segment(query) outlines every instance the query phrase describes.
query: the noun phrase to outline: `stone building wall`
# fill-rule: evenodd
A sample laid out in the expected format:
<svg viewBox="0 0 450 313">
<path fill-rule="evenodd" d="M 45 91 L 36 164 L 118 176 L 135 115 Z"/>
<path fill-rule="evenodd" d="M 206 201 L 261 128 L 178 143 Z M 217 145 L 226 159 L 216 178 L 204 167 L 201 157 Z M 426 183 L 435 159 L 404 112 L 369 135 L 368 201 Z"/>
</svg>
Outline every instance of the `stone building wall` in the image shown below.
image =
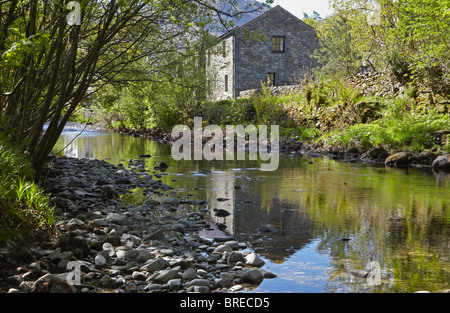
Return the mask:
<svg viewBox="0 0 450 313">
<path fill-rule="evenodd" d="M 209 92 L 208 96 L 208 100 L 215 101 L 234 98 L 234 51 L 233 53 L 235 37 L 231 36 L 225 38 L 216 46 L 206 51 L 206 72 Z"/>
<path fill-rule="evenodd" d="M 302 77 L 310 72 L 311 68 L 315 65 L 314 60 L 310 57 L 319 46 L 317 32 L 311 27 L 290 13 L 279 6 L 266 12 L 228 34 L 224 35 L 215 47 L 207 51 L 206 60 L 206 69 L 208 85 L 210 92 L 208 99 L 214 101 L 238 97 L 241 91 L 260 88 L 262 83 L 266 83 L 268 73 L 275 74 L 275 86 L 293 85 L 299 83 Z M 272 41 L 273 36 L 284 37 L 285 46 L 283 52 L 273 52 Z M 226 55 L 222 53 L 224 43 L 226 48 Z M 228 89 L 225 88 L 225 80 L 228 80 Z"/>
<path fill-rule="evenodd" d="M 319 43 L 316 31 L 293 15 L 279 6 L 265 13 L 246 24 L 239 29 L 236 35 L 235 46 L 236 82 L 235 80 L 236 96 L 243 90 L 260 88 L 262 82 L 267 82 L 267 73 L 275 73 L 275 85 L 278 86 L 298 84 L 303 76 L 309 72 L 314 63 L 312 58 L 310 57 L 318 47 Z M 285 38 L 285 52 L 272 52 L 272 40 L 273 36 L 280 36 Z M 252 40 L 245 36 L 246 33 L 257 33 L 258 31 L 266 36 L 266 40 L 262 41 Z"/>
</svg>

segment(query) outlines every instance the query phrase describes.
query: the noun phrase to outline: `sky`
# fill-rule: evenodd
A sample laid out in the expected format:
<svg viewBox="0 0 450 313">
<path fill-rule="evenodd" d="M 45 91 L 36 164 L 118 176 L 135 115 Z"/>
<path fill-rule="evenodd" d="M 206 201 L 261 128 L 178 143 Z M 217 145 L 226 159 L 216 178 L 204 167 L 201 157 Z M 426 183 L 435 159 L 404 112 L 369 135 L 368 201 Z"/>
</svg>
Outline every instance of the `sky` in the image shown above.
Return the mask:
<svg viewBox="0 0 450 313">
<path fill-rule="evenodd" d="M 332 12 L 329 9 L 329 0 L 274 0 L 273 6 L 279 5 L 285 9 L 299 18 L 303 18 L 303 12 L 305 12 L 310 15 L 311 15 L 314 10 L 318 12 L 323 19 L 325 17 Z"/>
</svg>

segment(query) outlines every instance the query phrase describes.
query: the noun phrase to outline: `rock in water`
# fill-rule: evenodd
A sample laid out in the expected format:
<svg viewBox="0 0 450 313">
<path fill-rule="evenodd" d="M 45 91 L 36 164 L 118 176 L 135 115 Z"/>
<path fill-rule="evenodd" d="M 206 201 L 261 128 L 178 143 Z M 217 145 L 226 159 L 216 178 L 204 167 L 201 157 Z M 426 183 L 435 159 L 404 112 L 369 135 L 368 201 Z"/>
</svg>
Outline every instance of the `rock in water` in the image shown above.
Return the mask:
<svg viewBox="0 0 450 313">
<path fill-rule="evenodd" d="M 438 169 L 450 169 L 450 154 L 446 154 L 448 155 L 443 155 L 438 157 L 433 161 L 432 166 L 433 168 Z"/>
<path fill-rule="evenodd" d="M 261 267 L 266 263 L 254 253 L 251 253 L 245 257 L 246 264 L 250 266 L 259 267 Z"/>
<path fill-rule="evenodd" d="M 261 272 L 257 269 L 249 269 L 251 270 L 246 270 L 246 271 L 240 274 L 240 276 L 243 281 L 243 282 L 253 284 L 258 284 L 262 282 L 264 278 Z"/>
<path fill-rule="evenodd" d="M 214 211 L 215 211 L 215 215 L 219 217 L 226 217 L 232 214 L 226 210 L 222 209 L 219 209 L 215 208 Z"/>
<path fill-rule="evenodd" d="M 399 152 L 401 153 L 396 153 L 392 155 L 389 156 L 385 161 L 385 165 L 388 166 L 395 166 L 393 167 L 402 166 L 407 166 L 409 161 L 409 154 L 405 152 Z"/>
<path fill-rule="evenodd" d="M 369 272 L 362 270 L 353 270 L 349 272 L 351 273 L 351 274 L 357 277 L 362 278 L 367 278 L 369 273 Z"/>
<path fill-rule="evenodd" d="M 263 278 L 268 279 L 276 278 L 277 276 L 277 275 L 270 271 L 263 269 L 260 270 L 260 271 L 263 276 Z"/>
</svg>

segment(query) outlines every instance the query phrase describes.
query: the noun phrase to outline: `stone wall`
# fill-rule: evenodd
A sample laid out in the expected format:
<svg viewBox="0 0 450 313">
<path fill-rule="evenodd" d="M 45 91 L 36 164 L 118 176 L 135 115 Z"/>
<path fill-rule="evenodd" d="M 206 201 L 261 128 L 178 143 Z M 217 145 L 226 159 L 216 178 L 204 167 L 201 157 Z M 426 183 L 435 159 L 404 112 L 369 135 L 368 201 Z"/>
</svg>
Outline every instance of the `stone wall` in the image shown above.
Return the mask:
<svg viewBox="0 0 450 313">
<path fill-rule="evenodd" d="M 270 88 L 270 92 L 272 96 L 282 96 L 288 94 L 297 92 L 302 90 L 304 86 L 300 85 L 287 85 L 285 86 L 278 86 Z M 239 97 L 244 98 L 248 98 L 257 93 L 261 93 L 261 89 L 259 88 L 257 89 L 253 89 L 241 91 L 239 94 Z"/>
<path fill-rule="evenodd" d="M 381 97 L 403 93 L 404 87 L 394 78 L 384 73 L 376 72 L 368 72 L 370 73 L 359 74 L 347 80 L 364 95 L 376 95 Z M 278 86 L 271 88 L 271 94 L 274 96 L 278 96 L 302 90 L 302 85 L 287 85 L 283 86 Z M 261 88 L 256 88 L 254 89 L 241 91 L 238 97 L 248 97 L 256 93 L 261 92 Z"/>
<path fill-rule="evenodd" d="M 404 87 L 400 84 L 395 77 L 381 72 L 367 72 L 369 73 L 359 74 L 349 79 L 349 82 L 361 92 L 362 94 L 370 96 L 379 96 L 383 97 L 391 95 L 395 95 L 404 92 Z"/>
</svg>

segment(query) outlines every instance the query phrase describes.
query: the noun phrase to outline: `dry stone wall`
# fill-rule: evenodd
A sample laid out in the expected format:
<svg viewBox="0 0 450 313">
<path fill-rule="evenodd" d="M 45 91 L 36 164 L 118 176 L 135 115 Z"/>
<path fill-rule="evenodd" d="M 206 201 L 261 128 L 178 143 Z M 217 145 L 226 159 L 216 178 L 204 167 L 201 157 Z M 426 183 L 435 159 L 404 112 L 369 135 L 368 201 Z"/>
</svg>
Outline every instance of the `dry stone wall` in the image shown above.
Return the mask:
<svg viewBox="0 0 450 313">
<path fill-rule="evenodd" d="M 386 96 L 398 94 L 404 92 L 404 87 L 400 84 L 395 77 L 383 72 L 367 72 L 369 73 L 359 74 L 349 79 L 350 84 L 360 91 L 364 95 L 385 97 Z"/>
</svg>

